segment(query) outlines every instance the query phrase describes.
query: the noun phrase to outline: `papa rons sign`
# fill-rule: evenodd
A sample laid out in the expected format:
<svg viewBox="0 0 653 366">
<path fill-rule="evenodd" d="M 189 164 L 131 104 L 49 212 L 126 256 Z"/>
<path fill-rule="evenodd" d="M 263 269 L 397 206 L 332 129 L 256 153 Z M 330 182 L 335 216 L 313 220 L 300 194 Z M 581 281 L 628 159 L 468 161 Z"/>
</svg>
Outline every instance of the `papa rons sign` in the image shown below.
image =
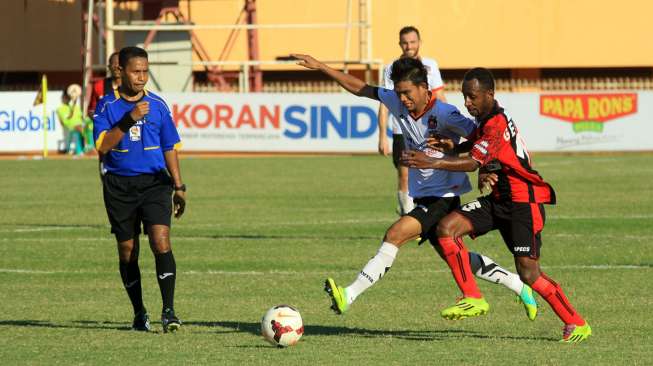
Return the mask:
<svg viewBox="0 0 653 366">
<path fill-rule="evenodd" d="M 578 93 L 495 93 L 499 103 L 514 120 L 530 151 L 622 151 L 653 150 L 653 140 L 649 139 L 653 131 L 653 92 L 645 91 L 636 92 L 594 93 L 588 92 Z M 464 111 L 464 102 L 460 93 L 446 94 L 449 101 Z"/>
<path fill-rule="evenodd" d="M 604 123 L 612 120 L 632 114 L 637 113 L 637 94 L 633 93 L 618 94 L 584 94 L 540 95 L 540 114 L 572 123 L 573 132 L 602 132 L 604 128 Z"/>
</svg>

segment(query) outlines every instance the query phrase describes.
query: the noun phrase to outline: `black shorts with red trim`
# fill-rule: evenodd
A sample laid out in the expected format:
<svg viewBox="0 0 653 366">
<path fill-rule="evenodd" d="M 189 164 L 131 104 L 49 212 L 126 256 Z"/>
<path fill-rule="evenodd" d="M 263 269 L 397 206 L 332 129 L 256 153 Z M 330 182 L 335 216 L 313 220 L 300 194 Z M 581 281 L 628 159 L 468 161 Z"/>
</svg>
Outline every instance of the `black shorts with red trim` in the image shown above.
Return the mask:
<svg viewBox="0 0 653 366">
<path fill-rule="evenodd" d="M 394 167 L 399 169 L 402 152 L 405 150 L 405 146 L 403 134 L 393 134 L 392 153 Z"/>
<path fill-rule="evenodd" d="M 121 176 L 109 173 L 103 176 L 103 193 L 105 206 L 111 226 L 111 231 L 115 236 L 118 242 L 121 242 L 135 238 L 141 231 L 141 222 L 147 232 L 150 225 L 164 225 L 170 227 L 172 210 L 172 195 L 173 191 L 171 179 L 164 171 L 154 175 L 146 174 L 135 176 Z"/>
<path fill-rule="evenodd" d="M 541 234 L 545 221 L 545 211 L 542 203 L 525 203 L 506 201 L 497 201 L 485 195 L 462 206 L 455 211 L 463 216 L 473 225 L 473 233 L 469 235 L 474 238 L 493 230 L 498 229 L 505 243 L 514 256 L 527 256 L 533 258 L 539 258 L 542 243 Z"/>
<path fill-rule="evenodd" d="M 460 197 L 456 196 L 454 197 L 426 197 L 414 199 L 415 208 L 410 212 L 407 215 L 412 217 L 418 220 L 421 226 L 422 231 L 420 244 L 422 244 L 427 238 L 433 246 L 438 244 L 436 233 L 437 225 L 441 219 L 460 206 Z"/>
</svg>

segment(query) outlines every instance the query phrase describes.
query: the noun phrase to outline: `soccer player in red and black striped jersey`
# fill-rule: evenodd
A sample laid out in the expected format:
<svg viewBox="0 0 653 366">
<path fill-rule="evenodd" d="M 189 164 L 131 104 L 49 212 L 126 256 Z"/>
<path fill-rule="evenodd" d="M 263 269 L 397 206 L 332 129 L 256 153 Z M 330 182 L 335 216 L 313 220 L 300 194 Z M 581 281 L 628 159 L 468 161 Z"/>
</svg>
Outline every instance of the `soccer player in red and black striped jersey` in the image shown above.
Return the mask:
<svg viewBox="0 0 653 366">
<path fill-rule="evenodd" d="M 100 79 L 93 83 L 90 96 L 88 110 L 88 114 L 91 118 L 95 113 L 96 107 L 100 99 L 106 95 L 115 95 L 118 93 L 118 89 L 121 85 L 121 75 L 119 63 L 119 52 L 114 52 L 109 56 L 107 65 L 108 75 L 106 78 Z"/>
<path fill-rule="evenodd" d="M 479 126 L 469 137 L 466 148 L 470 153 L 468 157 L 448 156 L 441 158 L 429 157 L 422 152 L 410 151 L 404 154 L 403 163 L 412 168 L 428 168 L 455 171 L 473 171 L 479 168 L 479 188 L 491 186 L 491 193 L 466 204 L 448 215 L 439 222 L 437 230 L 439 242 L 445 253 L 455 279 L 465 298 L 441 312 L 444 318 L 460 318 L 456 315 L 466 311 L 475 301 L 465 301 L 483 298 L 468 265 L 459 258 L 467 258 L 467 250 L 462 240 L 463 235 L 479 236 L 498 228 L 509 250 L 514 254 L 517 271 L 524 282 L 528 284 L 547 301 L 564 324 L 562 342 L 581 342 L 591 335 L 591 327 L 572 306 L 565 295 L 560 285 L 541 272 L 539 261 L 541 242 L 541 231 L 545 223 L 544 204 L 555 204 L 555 191 L 532 167 L 529 154 L 513 121 L 494 99 L 494 80 L 490 70 L 476 67 L 465 74 L 462 87 L 466 107 L 471 115 L 475 117 Z M 451 147 L 451 143 L 431 139 L 431 146 L 437 148 Z"/>
</svg>

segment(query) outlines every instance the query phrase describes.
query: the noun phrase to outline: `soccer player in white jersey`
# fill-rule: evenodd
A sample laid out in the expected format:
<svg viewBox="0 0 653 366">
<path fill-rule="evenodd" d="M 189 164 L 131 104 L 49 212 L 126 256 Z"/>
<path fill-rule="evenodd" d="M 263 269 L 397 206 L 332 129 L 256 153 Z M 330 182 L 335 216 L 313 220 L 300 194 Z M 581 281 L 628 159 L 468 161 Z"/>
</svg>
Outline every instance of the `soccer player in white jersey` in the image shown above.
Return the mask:
<svg viewBox="0 0 653 366">
<path fill-rule="evenodd" d="M 389 146 L 387 133 L 388 121 L 392 124 L 392 151 L 393 163 L 397 173 L 397 197 L 399 208 L 399 214 L 404 215 L 410 212 L 414 207 L 414 202 L 408 192 L 408 168 L 400 164 L 401 155 L 404 150 L 404 144 L 402 131 L 397 120 L 393 114 L 388 114 L 388 108 L 380 102 L 378 114 L 379 139 L 378 144 L 378 150 L 380 154 L 387 156 L 389 153 Z M 399 33 L 399 45 L 402 51 L 400 58 L 405 57 L 419 59 L 426 68 L 428 77 L 428 86 L 434 94 L 437 99 L 446 102 L 444 91 L 444 86 L 438 65 L 434 59 L 423 57 L 419 54 L 421 43 L 421 39 L 418 29 L 412 26 L 406 26 L 401 29 Z M 391 70 L 392 62 L 384 68 L 383 85 L 386 89 L 394 90 L 394 84 L 391 78 Z"/>
<path fill-rule="evenodd" d="M 354 281 L 347 288 L 339 287 L 331 277 L 326 279 L 325 288 L 332 301 L 332 309 L 338 314 L 344 313 L 361 293 L 380 280 L 391 267 L 401 246 L 418 236 L 428 239 L 456 275 L 464 268 L 463 274 L 471 271 L 480 278 L 506 286 L 517 294 L 525 306 L 528 317 L 533 320 L 537 313 L 537 307 L 530 287 L 524 284 L 517 275 L 499 266 L 489 258 L 475 253 L 470 253 L 454 244 L 445 247 L 436 236 L 437 223 L 450 212 L 459 207 L 461 195 L 472 189 L 466 174 L 432 169 L 411 169 L 409 171 L 409 192 L 415 198 L 416 208 L 393 223 L 386 232 L 377 254 L 368 262 Z M 458 141 L 476 129 L 475 122 L 461 115 L 455 106 L 437 100 L 427 84 L 427 73 L 421 61 L 411 58 L 400 58 L 393 63 L 391 76 L 394 81 L 394 90 L 370 86 L 353 76 L 335 70 L 307 55 L 294 54 L 301 66 L 323 72 L 353 94 L 381 101 L 398 120 L 404 136 L 406 149 L 421 151 L 432 156 L 441 156 L 441 153 L 427 146 L 427 139 L 433 137 L 445 137 Z M 465 309 L 458 313 L 457 319 L 486 314 L 490 307 L 483 298 L 465 299 Z"/>
</svg>

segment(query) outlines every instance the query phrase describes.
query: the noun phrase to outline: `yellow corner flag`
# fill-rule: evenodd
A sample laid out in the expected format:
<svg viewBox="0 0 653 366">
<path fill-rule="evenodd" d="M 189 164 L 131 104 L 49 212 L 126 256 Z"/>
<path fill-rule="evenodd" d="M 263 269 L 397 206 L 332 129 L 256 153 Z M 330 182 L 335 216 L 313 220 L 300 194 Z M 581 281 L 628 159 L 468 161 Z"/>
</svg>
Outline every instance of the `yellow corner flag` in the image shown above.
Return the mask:
<svg viewBox="0 0 653 366">
<path fill-rule="evenodd" d="M 46 159 L 48 155 L 47 132 L 50 127 L 50 124 L 47 117 L 47 78 L 45 74 L 43 74 L 41 82 L 41 87 L 38 91 L 32 106 L 43 104 L 43 109 L 42 124 L 44 136 L 43 155 Z"/>
</svg>

